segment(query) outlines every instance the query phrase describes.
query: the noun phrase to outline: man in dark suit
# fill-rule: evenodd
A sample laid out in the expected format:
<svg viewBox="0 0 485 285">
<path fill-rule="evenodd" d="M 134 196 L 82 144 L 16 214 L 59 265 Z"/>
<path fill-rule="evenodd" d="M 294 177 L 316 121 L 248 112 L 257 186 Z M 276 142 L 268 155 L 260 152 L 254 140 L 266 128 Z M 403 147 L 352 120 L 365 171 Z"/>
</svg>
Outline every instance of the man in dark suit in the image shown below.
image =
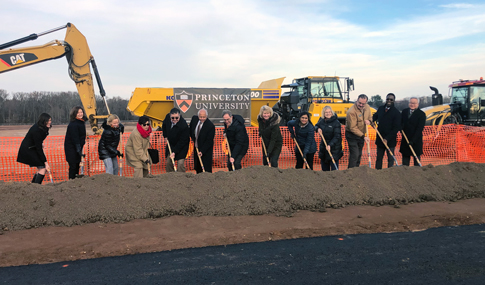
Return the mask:
<svg viewBox="0 0 485 285">
<path fill-rule="evenodd" d="M 382 169 L 382 163 L 385 151 L 387 153 L 388 163 L 388 167 L 392 167 L 394 164 L 394 159 L 391 154 L 387 149 L 385 145 L 386 143 L 389 148 L 394 155 L 394 150 L 397 143 L 397 134 L 401 128 L 401 115 L 399 111 L 394 105 L 395 100 L 395 96 L 393 93 L 389 93 L 386 97 L 386 102 L 384 106 L 379 107 L 377 111 L 373 116 L 373 121 L 379 123 L 377 128 L 383 139 L 382 141 L 379 135 L 376 138 L 377 153 L 376 164 L 376 169 Z"/>
<path fill-rule="evenodd" d="M 215 132 L 215 127 L 213 123 L 208 119 L 208 113 L 206 109 L 202 109 L 198 111 L 198 116 L 194 115 L 191 120 L 190 125 L 190 133 L 192 140 L 195 144 L 194 153 L 194 167 L 197 173 L 203 172 L 199 157 L 201 158 L 204 169 L 207 172 L 212 172 L 212 167 L 213 151 Z"/>
<path fill-rule="evenodd" d="M 404 109 L 401 116 L 402 126 L 402 132 L 405 134 L 409 141 L 409 145 L 403 137 L 401 142 L 400 151 L 402 154 L 402 164 L 409 166 L 410 164 L 411 156 L 413 156 L 414 163 L 415 167 L 419 165 L 415 159 L 410 148 L 411 145 L 416 154 L 418 160 L 420 160 L 420 157 L 423 152 L 423 137 L 422 133 L 426 122 L 426 115 L 419 107 L 419 99 L 415 97 L 412 97 L 409 102 L 409 108 Z"/>
</svg>

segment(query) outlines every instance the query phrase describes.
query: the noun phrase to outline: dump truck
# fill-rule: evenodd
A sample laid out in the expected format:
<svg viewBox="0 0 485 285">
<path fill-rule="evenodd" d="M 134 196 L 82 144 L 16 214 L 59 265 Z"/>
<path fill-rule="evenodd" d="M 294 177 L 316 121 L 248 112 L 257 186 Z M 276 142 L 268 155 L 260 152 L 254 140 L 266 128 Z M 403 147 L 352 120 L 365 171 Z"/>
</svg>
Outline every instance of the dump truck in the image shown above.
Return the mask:
<svg viewBox="0 0 485 285">
<path fill-rule="evenodd" d="M 485 125 L 485 81 L 481 76 L 479 80 L 458 80 L 449 85 L 450 104 L 443 104 L 443 97 L 439 92 L 437 88 L 430 86 L 430 89 L 435 92 L 432 96 L 432 106 L 421 109 L 426 113 L 427 118 L 426 125 L 460 124 L 476 126 L 481 126 Z"/>
<path fill-rule="evenodd" d="M 172 108 L 176 107 L 181 110 L 181 114 L 186 118 L 190 118 L 197 113 L 201 109 L 206 109 L 209 115 L 209 119 L 216 125 L 223 125 L 222 114 L 222 110 L 229 110 L 236 114 L 242 115 L 245 120 L 247 125 L 258 126 L 257 117 L 263 105 L 274 106 L 280 98 L 281 90 L 281 85 L 285 77 L 275 79 L 269 80 L 263 82 L 256 88 L 170 88 L 154 87 L 136 88 L 133 92 L 126 109 L 136 116 L 148 116 L 151 120 L 153 128 L 161 127 L 166 114 L 169 113 Z"/>
</svg>

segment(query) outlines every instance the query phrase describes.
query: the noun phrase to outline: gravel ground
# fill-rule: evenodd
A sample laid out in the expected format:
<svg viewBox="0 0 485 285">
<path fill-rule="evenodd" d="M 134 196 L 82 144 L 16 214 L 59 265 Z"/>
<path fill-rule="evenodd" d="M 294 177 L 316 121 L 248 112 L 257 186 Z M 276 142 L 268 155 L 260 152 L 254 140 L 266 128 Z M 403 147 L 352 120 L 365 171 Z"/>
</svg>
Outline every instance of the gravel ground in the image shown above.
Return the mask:
<svg viewBox="0 0 485 285">
<path fill-rule="evenodd" d="M 157 218 L 177 215 L 190 216 L 237 216 L 271 214 L 289 216 L 300 210 L 323 211 L 330 207 L 337 208 L 353 205 L 396 205 L 432 201 L 454 201 L 471 198 L 485 198 L 485 164 L 465 163 L 454 163 L 449 165 L 416 167 L 397 167 L 380 170 L 371 169 L 366 166 L 342 171 L 326 172 L 291 169 L 282 170 L 260 166 L 255 166 L 233 172 L 202 173 L 197 175 L 190 173 L 169 173 L 142 179 L 127 178 L 105 174 L 52 184 L 41 185 L 28 183 L 8 182 L 0 182 L 0 231 L 12 231 L 51 226 L 71 226 L 98 222 L 111 223 L 120 223 L 137 219 Z"/>
</svg>

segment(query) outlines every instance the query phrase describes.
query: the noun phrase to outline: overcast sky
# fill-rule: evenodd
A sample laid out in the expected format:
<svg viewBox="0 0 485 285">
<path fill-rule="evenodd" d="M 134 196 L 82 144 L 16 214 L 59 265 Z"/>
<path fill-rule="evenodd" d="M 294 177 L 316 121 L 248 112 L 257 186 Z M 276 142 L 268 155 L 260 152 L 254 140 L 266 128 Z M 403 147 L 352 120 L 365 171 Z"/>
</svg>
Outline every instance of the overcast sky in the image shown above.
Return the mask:
<svg viewBox="0 0 485 285">
<path fill-rule="evenodd" d="M 391 1 L 334 0 L 266 1 L 239 0 L 223 1 L 185 0 L 144 1 L 85 0 L 80 2 L 60 0 L 18 0 L 3 4 L 0 31 L 0 44 L 35 33 L 39 33 L 71 22 L 85 35 L 96 62 L 108 97 L 118 96 L 128 99 L 135 87 L 229 87 L 256 88 L 262 81 L 286 76 L 285 83 L 290 83 L 293 78 L 321 75 L 337 75 L 355 78 L 355 90 L 351 94 L 352 100 L 362 93 L 369 95 L 395 93 L 398 99 L 413 96 L 423 96 L 433 94 L 428 86 L 436 86 L 445 96 L 449 84 L 459 79 L 477 79 L 485 74 L 485 1 L 468 1 L 464 2 L 425 0 Z M 38 91 L 76 91 L 75 85 L 68 76 L 66 60 L 63 58 L 0 74 L 0 88 L 10 93 Z M 20 46 L 40 45 L 55 39 L 64 40 L 65 29 L 39 38 Z"/>
</svg>

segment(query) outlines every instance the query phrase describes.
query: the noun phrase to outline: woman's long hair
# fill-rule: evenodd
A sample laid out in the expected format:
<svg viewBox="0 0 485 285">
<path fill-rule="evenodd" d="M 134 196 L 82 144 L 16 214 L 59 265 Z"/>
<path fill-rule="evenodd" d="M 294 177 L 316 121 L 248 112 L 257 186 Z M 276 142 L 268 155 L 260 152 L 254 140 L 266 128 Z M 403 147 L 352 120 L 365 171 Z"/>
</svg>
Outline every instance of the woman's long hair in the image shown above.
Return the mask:
<svg viewBox="0 0 485 285">
<path fill-rule="evenodd" d="M 37 125 L 43 129 L 48 129 L 47 126 L 48 121 L 52 118 L 49 114 L 46 113 L 42 113 L 39 117 L 38 122 L 37 120 Z M 52 124 L 51 125 L 52 127 Z"/>
<path fill-rule="evenodd" d="M 70 121 L 75 121 L 77 116 L 78 111 L 81 109 L 83 112 L 83 120 L 86 121 L 87 119 L 85 111 L 81 106 L 76 106 L 72 108 L 70 112 Z"/>
</svg>

